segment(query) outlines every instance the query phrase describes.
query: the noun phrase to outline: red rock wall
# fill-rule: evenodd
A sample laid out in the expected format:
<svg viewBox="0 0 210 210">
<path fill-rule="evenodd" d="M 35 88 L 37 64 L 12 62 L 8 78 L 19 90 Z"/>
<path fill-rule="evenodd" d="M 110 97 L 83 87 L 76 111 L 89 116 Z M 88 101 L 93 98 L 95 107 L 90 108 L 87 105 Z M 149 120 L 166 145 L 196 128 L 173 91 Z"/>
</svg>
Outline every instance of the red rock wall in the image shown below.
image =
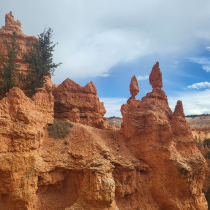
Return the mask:
<svg viewBox="0 0 210 210">
<path fill-rule="evenodd" d="M 85 86 L 86 87 L 82 87 L 70 79 L 66 79 L 63 83 L 53 88 L 53 93 L 55 100 L 55 106 L 54 110 L 55 114 L 55 118 L 60 119 L 68 119 L 73 122 L 77 122 L 99 128 L 104 128 L 108 127 L 107 118 L 103 117 L 106 111 L 102 102 L 100 102 L 97 96 L 97 91 L 92 81 Z"/>
</svg>

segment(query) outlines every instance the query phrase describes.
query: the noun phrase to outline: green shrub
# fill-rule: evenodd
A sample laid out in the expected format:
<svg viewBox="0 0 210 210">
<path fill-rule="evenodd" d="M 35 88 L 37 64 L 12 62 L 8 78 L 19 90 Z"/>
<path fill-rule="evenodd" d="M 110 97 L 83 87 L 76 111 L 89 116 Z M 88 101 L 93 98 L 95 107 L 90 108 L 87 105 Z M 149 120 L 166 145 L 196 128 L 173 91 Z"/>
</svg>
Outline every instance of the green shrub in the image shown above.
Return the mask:
<svg viewBox="0 0 210 210">
<path fill-rule="evenodd" d="M 207 146 L 210 148 L 210 139 L 204 139 L 203 144 L 204 147 Z"/>
<path fill-rule="evenodd" d="M 73 127 L 73 124 L 69 123 L 71 122 L 65 121 L 58 121 L 54 120 L 54 123 L 52 125 L 48 126 L 47 131 L 48 129 L 49 136 L 56 139 L 65 138 L 70 132 L 70 128 Z"/>
<path fill-rule="evenodd" d="M 210 209 L 210 193 L 208 192 L 204 192 L 206 200 L 207 200 L 208 205 L 208 209 Z"/>
</svg>

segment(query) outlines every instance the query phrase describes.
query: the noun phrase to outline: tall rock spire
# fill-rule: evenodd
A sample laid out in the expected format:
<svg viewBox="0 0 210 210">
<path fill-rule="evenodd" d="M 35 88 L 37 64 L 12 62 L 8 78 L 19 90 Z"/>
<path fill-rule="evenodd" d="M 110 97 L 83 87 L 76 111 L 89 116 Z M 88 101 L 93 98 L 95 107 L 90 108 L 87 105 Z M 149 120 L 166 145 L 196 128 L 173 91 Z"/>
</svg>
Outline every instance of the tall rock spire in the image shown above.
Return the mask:
<svg viewBox="0 0 210 210">
<path fill-rule="evenodd" d="M 159 62 L 156 62 L 156 63 L 153 67 L 149 77 L 150 84 L 151 84 L 153 89 L 161 89 L 163 87 L 162 80 L 162 74 L 159 67 Z"/>
<path fill-rule="evenodd" d="M 182 103 L 182 101 L 178 100 L 174 111 L 174 116 L 180 116 L 184 118 L 185 118 L 184 111 Z"/>
<path fill-rule="evenodd" d="M 134 75 L 131 80 L 130 87 L 129 85 L 130 89 L 130 92 L 132 96 L 132 97 L 130 98 L 135 99 L 135 96 L 138 94 L 139 90 L 137 79 L 135 75 Z"/>
</svg>

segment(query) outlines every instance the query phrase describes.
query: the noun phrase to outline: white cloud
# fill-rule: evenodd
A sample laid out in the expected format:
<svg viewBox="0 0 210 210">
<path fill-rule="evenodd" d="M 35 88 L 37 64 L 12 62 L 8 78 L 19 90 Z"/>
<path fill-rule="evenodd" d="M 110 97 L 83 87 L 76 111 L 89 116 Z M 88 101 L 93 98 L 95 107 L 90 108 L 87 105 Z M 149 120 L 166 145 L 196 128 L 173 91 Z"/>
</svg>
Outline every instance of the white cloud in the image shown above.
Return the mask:
<svg viewBox="0 0 210 210">
<path fill-rule="evenodd" d="M 198 58 L 195 57 L 193 58 L 189 58 L 189 61 L 203 65 L 210 65 L 210 61 L 209 58 L 205 57 L 196 57 Z"/>
<path fill-rule="evenodd" d="M 206 88 L 210 88 L 210 83 L 208 82 L 202 82 L 198 83 L 194 83 L 193 85 L 188 86 L 188 88 L 195 89 Z"/>
<path fill-rule="evenodd" d="M 206 47 L 206 49 L 210 51 L 210 47 Z"/>
<path fill-rule="evenodd" d="M 209 101 L 210 95 L 210 90 L 208 89 L 201 91 L 189 91 L 182 93 L 180 93 L 176 96 L 168 96 L 168 98 L 169 104 L 172 110 L 173 111 L 177 102 L 177 100 L 181 100 L 183 102 L 183 106 L 185 115 L 197 114 L 210 113 L 210 99 Z"/>
<path fill-rule="evenodd" d="M 142 76 L 138 75 L 137 78 L 137 80 L 145 80 L 149 79 L 149 75 Z"/>
<path fill-rule="evenodd" d="M 205 70 L 207 73 L 210 72 L 210 61 L 208 57 L 198 57 L 196 58 L 189 58 L 189 61 L 203 65 L 202 66 L 203 70 Z"/>
<path fill-rule="evenodd" d="M 203 39 L 210 41 L 210 5 L 210 0 L 193 1 L 191 0 L 173 0 L 169 1 L 165 0 L 152 0 L 148 1 L 130 0 L 131 1 L 123 0 L 92 0 L 86 1 L 64 0 L 56 1 L 46 0 L 44 1 L 38 0 L 34 2 L 23 0 L 18 4 L 16 0 L 6 0 L 0 10 L 0 27 L 4 25 L 4 15 L 12 9 L 15 19 L 21 20 L 23 32 L 27 35 L 37 35 L 44 29 L 45 25 L 50 26 L 55 33 L 54 40 L 59 42 L 54 53 L 55 62 L 62 62 L 63 64 L 55 72 L 56 77 L 53 77 L 53 81 L 57 80 L 61 81 L 68 77 L 72 78 L 85 77 L 91 77 L 111 74 L 110 69 L 122 62 L 134 61 L 140 57 L 150 55 L 155 53 L 163 55 L 177 55 L 181 57 L 186 56 L 190 53 L 197 52 Z"/>
<path fill-rule="evenodd" d="M 210 66 L 202 66 L 202 67 L 207 73 L 210 72 Z"/>
<path fill-rule="evenodd" d="M 123 104 L 127 102 L 127 99 L 125 98 L 100 98 L 100 101 L 105 103 L 104 104 L 104 105 L 107 112 L 106 111 L 105 117 L 111 117 L 113 116 L 118 117 L 122 117 L 120 110 L 122 105 Z"/>
</svg>

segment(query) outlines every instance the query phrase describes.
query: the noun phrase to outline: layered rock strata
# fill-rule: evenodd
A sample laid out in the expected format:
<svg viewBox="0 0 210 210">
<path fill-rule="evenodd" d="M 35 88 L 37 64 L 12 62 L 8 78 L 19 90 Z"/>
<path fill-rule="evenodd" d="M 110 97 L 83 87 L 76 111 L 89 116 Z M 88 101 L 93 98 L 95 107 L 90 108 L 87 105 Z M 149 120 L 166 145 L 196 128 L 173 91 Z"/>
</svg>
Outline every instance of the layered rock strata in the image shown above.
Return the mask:
<svg viewBox="0 0 210 210">
<path fill-rule="evenodd" d="M 210 127 L 210 117 L 209 115 L 205 116 L 205 115 L 202 116 L 203 115 L 195 117 L 194 118 L 190 117 L 186 117 L 186 119 L 188 122 L 191 129 L 191 130 L 193 129 L 197 129 L 198 131 L 199 127 L 201 130 L 203 127 L 204 131 L 206 127 L 207 128 Z"/>
<path fill-rule="evenodd" d="M 53 93 L 55 100 L 55 105 L 54 110 L 55 114 L 55 118 L 60 119 L 67 119 L 73 122 L 77 122 L 99 128 L 107 128 L 108 126 L 107 119 L 103 116 L 106 112 L 105 108 L 103 103 L 99 101 L 99 99 L 97 96 L 97 91 L 93 82 L 88 83 L 85 87 L 82 87 L 70 79 L 66 79 L 63 83 L 53 88 Z"/>
</svg>

